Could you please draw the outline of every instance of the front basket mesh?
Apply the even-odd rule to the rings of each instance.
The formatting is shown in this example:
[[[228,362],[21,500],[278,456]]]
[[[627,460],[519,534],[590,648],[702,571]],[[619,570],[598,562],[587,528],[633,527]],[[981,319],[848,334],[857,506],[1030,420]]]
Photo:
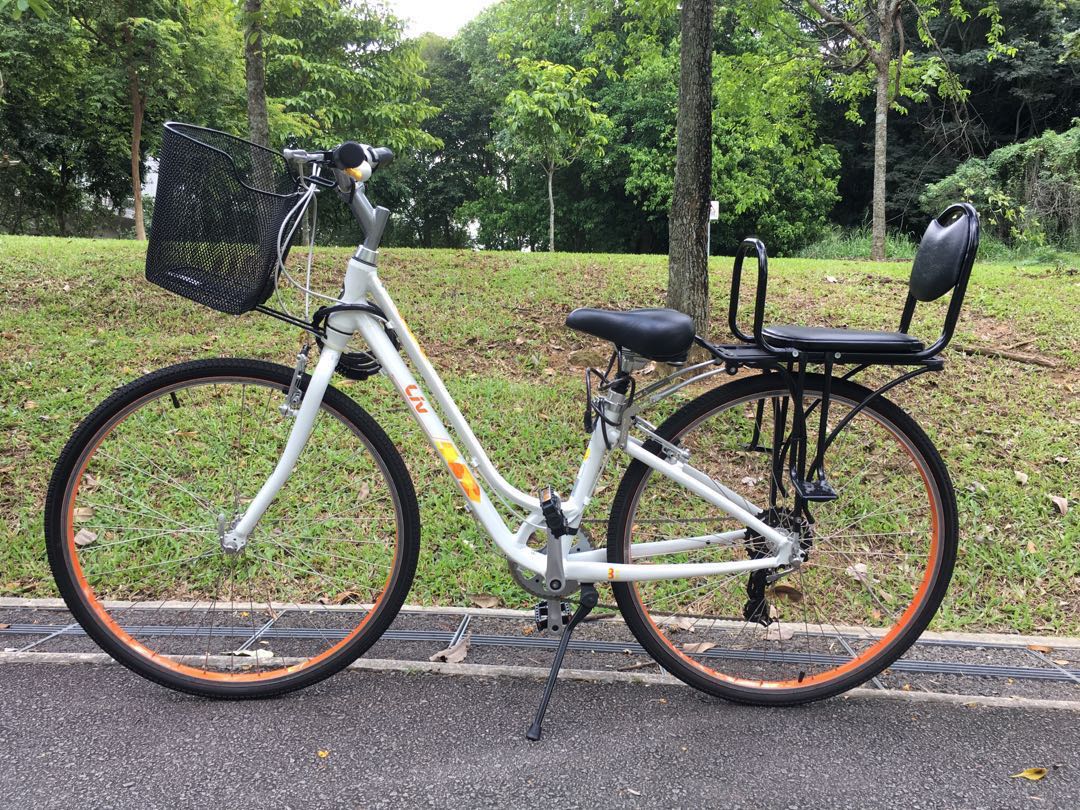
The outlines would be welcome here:
[[[171,121],[165,125],[159,160],[159,172],[146,265],[146,278],[163,288],[225,313],[240,314],[261,305],[273,293],[277,256],[277,239],[282,224],[302,196],[285,160],[279,153],[221,132]]]

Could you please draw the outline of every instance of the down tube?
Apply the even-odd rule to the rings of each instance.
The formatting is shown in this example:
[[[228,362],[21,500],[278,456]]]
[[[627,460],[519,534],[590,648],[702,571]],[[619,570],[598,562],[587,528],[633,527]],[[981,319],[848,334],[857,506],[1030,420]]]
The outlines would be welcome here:
[[[387,337],[381,325],[370,316],[365,315],[358,317],[358,328],[361,334],[406,402],[412,414],[453,477],[467,500],[469,508],[485,530],[504,554],[532,570],[544,570],[544,556],[526,547],[518,546],[512,533],[496,510],[454,442],[433,406]]]

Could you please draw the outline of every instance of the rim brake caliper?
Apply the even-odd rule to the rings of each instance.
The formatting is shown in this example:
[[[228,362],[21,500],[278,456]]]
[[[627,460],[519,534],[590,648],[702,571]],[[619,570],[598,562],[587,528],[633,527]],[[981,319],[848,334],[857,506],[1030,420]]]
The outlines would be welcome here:
[[[285,400],[278,409],[282,416],[286,418],[295,418],[298,413],[303,397],[303,393],[299,387],[308,362],[308,355],[311,343],[306,343],[297,355],[297,359],[292,378]]]

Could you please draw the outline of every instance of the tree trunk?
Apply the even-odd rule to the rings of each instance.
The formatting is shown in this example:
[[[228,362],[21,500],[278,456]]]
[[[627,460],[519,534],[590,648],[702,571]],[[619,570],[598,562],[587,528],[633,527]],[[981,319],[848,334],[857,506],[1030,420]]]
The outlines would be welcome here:
[[[68,196],[70,175],[66,161],[62,160],[59,171],[60,183],[60,192],[56,196],[56,212],[59,234],[61,236],[67,236],[67,225],[66,208],[69,201]]]
[[[879,261],[886,259],[886,174],[887,120],[889,105],[890,68],[894,22],[890,8],[891,0],[879,0],[878,13],[880,50],[875,61],[877,72],[875,111],[872,216],[872,236],[871,259]]]
[[[554,165],[549,163],[547,167],[547,185],[549,208],[549,251],[555,252],[555,206],[553,192],[553,179]]]
[[[133,35],[129,24],[125,28],[125,40],[128,51],[128,73],[129,91],[132,109],[132,124],[130,154],[135,237],[139,241],[146,241],[143,210],[141,180],[141,135],[144,116],[145,104],[141,92],[133,48]]]
[[[262,35],[262,0],[245,0],[245,57],[247,104],[250,138],[254,142],[265,147],[269,147],[269,132],[265,85],[265,66]]]
[[[708,260],[706,249],[711,182],[712,34],[713,0],[683,0],[681,12],[681,45],[676,164],[672,205],[669,217],[669,275],[667,305],[691,315],[699,334],[706,335],[708,328]]]

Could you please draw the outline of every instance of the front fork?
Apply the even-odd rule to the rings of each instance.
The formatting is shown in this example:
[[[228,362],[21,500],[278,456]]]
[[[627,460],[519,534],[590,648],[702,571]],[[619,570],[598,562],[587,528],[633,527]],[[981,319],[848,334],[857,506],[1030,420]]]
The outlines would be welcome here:
[[[259,521],[294,469],[300,454],[310,437],[327,388],[342,352],[324,345],[295,414],[295,420],[284,450],[274,470],[244,512],[227,531],[223,532],[221,539],[222,548],[229,553],[237,553],[243,549]]]

